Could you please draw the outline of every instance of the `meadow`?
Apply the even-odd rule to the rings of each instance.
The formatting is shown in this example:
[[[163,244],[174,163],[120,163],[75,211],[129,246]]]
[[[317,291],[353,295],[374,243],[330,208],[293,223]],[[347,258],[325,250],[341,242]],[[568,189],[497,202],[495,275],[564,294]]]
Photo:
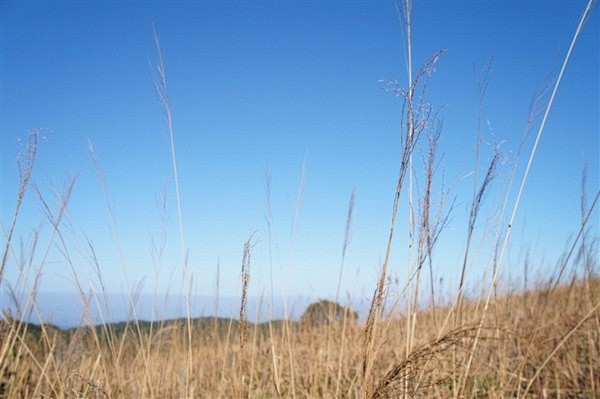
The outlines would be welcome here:
[[[600,280],[596,276],[556,287],[540,286],[530,292],[507,294],[491,302],[485,322],[480,324],[481,306],[475,302],[465,304],[461,314],[464,322],[458,328],[442,327],[450,309],[438,308],[413,314],[416,332],[409,355],[405,351],[407,324],[402,314],[380,320],[382,332],[370,354],[364,352],[365,326],[342,319],[331,323],[315,324],[287,321],[240,324],[238,320],[209,318],[192,321],[191,352],[189,346],[186,319],[151,323],[135,321],[127,323],[61,330],[48,325],[42,327],[4,320],[2,326],[2,375],[0,394],[5,398],[31,397],[105,398],[110,397],[252,397],[259,398],[282,397],[373,397],[454,397],[495,398],[510,397],[589,398],[598,397],[600,322],[598,311],[600,300]],[[372,358],[370,379],[365,381],[364,362],[368,355]]]
[[[528,160],[523,174],[511,171],[506,185],[495,180],[503,154],[498,146],[485,155],[481,130],[474,139],[481,173],[474,186],[463,243],[465,251],[455,292],[436,292],[433,251],[453,212],[451,188],[437,188],[438,145],[443,128],[437,113],[426,100],[429,81],[445,51],[440,51],[414,71],[409,57],[407,86],[388,81],[388,89],[403,99],[401,142],[398,179],[390,184],[394,194],[386,252],[373,285],[368,312],[357,315],[351,300],[341,305],[339,281],[335,301],[314,302],[298,319],[252,320],[248,318],[248,297],[254,236],[244,243],[240,271],[239,312],[229,318],[192,316],[189,302],[185,318],[146,321],[132,315],[127,321],[97,323],[84,314],[105,306],[102,264],[95,262],[99,290],[89,292],[82,286],[75,256],[70,257],[62,223],[76,180],[71,181],[60,196],[56,211],[31,181],[41,133],[33,129],[19,161],[20,180],[13,217],[8,223],[2,222],[3,245],[0,284],[6,268],[16,267],[22,277],[9,289],[16,312],[4,310],[0,324],[0,398],[539,398],[600,398],[600,277],[598,273],[597,192],[588,196],[585,171],[581,180],[581,224],[553,269],[542,275],[527,276],[527,258],[522,261],[524,283],[502,269],[522,195],[526,195],[528,173],[569,58],[570,50],[557,77],[539,90],[546,95],[536,96],[525,131],[536,138],[530,152],[516,155]],[[63,329],[44,322],[35,302],[45,258],[44,254],[39,269],[31,267],[31,257],[21,251],[13,234],[26,195],[32,195],[45,211],[53,230],[50,244],[59,246],[72,264],[73,282],[86,309],[77,328]],[[160,39],[154,32],[158,58],[154,82],[169,134],[179,218],[181,214],[172,112]],[[468,272],[481,219],[491,226],[490,270],[482,282],[468,282]],[[393,245],[405,245],[409,250],[406,281],[394,281],[390,273]],[[354,206],[354,195],[350,198],[340,270],[341,281]],[[507,192],[498,206],[485,207],[488,194],[497,183]],[[406,2],[403,16],[407,53],[411,52],[410,2]],[[478,84],[483,98],[490,71],[485,67],[480,71]],[[396,239],[399,228],[409,229],[408,242],[399,244]],[[103,186],[102,167],[90,144],[90,153]],[[411,214],[409,226],[397,225],[399,211]],[[585,13],[573,38],[574,44],[586,18]],[[132,308],[140,292],[130,292]],[[183,277],[190,277],[184,262]],[[419,187],[412,180],[419,174]],[[416,148],[423,157],[416,160]]]

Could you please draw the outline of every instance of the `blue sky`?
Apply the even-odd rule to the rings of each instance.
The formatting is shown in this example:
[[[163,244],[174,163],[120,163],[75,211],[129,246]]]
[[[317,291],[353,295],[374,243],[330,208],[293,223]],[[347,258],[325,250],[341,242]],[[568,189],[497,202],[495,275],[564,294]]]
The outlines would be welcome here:
[[[271,176],[273,278],[276,295],[335,296],[350,192],[356,188],[356,204],[341,293],[359,299],[371,295],[384,254],[400,157],[401,99],[386,91],[380,79],[398,79],[405,88],[406,72],[401,23],[393,2],[265,2],[255,3],[207,2],[2,2],[1,6],[1,213],[3,230],[8,228],[19,184],[16,157],[29,129],[44,128],[33,178],[50,204],[54,205],[53,188],[60,190],[73,175],[77,180],[62,229],[73,264],[85,286],[99,286],[89,262],[88,239],[93,245],[109,292],[128,291],[140,280],[150,293],[157,279],[159,292],[180,290],[181,262],[168,132],[152,83],[150,63],[158,61],[151,31],[153,22],[159,34],[166,64],[179,169],[186,246],[195,294],[214,295],[218,263],[221,295],[237,295],[243,243],[255,232],[251,269],[251,295],[268,295],[270,283],[265,175]],[[475,248],[468,270],[473,286],[488,267],[493,242],[486,233],[498,223],[492,218],[502,200],[533,96],[547,77],[557,75],[586,2],[581,1],[469,2],[416,2],[413,6],[413,62],[416,70],[439,49],[446,49],[430,81],[427,97],[444,121],[440,145],[440,173],[434,195],[439,197],[443,171],[446,187],[452,186],[455,208],[434,255],[434,275],[450,288],[456,283],[465,243],[467,219],[475,169],[481,172],[495,145],[501,143],[502,161],[477,228]],[[541,141],[516,221],[511,246],[502,273],[519,277],[526,249],[532,250],[532,268],[542,274],[550,272],[580,223],[581,169],[588,164],[588,194],[593,197],[599,188],[599,30],[597,7],[592,13],[575,48]],[[70,267],[54,241],[43,269],[42,291],[75,291]],[[28,194],[15,232],[27,248],[33,229],[41,228],[39,255],[48,243],[50,230],[37,199]],[[481,69],[492,56],[491,80],[482,106],[485,125],[481,165],[475,165],[478,107],[476,69]],[[401,281],[406,277],[407,208],[404,192],[390,272]],[[104,171],[119,238],[115,246],[104,196],[87,149],[87,140],[92,143]],[[159,239],[163,225],[167,237],[158,279],[151,253],[151,238]],[[303,202],[295,231],[292,226],[304,164]],[[11,257],[3,285],[17,282],[16,261]],[[167,183],[166,223],[161,222],[160,197]],[[414,163],[419,174],[422,156],[418,152]],[[533,140],[527,140],[524,151],[528,156]],[[515,176],[522,177],[524,158]],[[119,263],[118,247],[123,254],[124,266]]]

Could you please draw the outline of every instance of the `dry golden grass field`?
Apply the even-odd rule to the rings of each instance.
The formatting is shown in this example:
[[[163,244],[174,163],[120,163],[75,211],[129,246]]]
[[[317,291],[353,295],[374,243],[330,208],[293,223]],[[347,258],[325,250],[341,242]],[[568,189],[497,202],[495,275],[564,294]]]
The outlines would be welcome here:
[[[4,308],[0,323],[0,398],[446,398],[600,398],[600,277],[598,273],[598,245],[597,206],[600,193],[587,194],[585,172],[582,180],[581,221],[564,255],[545,276],[527,278],[527,260],[510,262],[511,267],[523,267],[523,275],[505,271],[511,231],[537,145],[532,148],[523,173],[515,167],[501,183],[495,179],[502,156],[498,147],[487,153],[476,144],[478,176],[468,208],[468,221],[462,242],[464,257],[458,266],[456,292],[434,292],[433,249],[453,210],[442,186],[438,204],[431,198],[439,157],[436,152],[442,123],[424,98],[429,79],[444,51],[438,52],[414,74],[409,62],[407,90],[396,89],[403,102],[399,176],[390,186],[394,193],[386,251],[374,277],[369,309],[358,315],[351,307],[323,300],[310,305],[298,320],[276,320],[260,323],[249,320],[248,304],[252,235],[245,244],[241,263],[239,312],[233,318],[192,317],[187,292],[187,318],[149,322],[132,317],[128,321],[114,324],[92,322],[91,308],[104,307],[103,271],[90,242],[96,291],[84,289],[76,251],[62,235],[67,227],[62,223],[76,179],[71,180],[59,198],[57,211],[50,208],[43,194],[30,182],[41,132],[33,130],[19,164],[20,180],[12,220],[2,223],[3,243],[0,284],[6,268],[14,268],[17,281],[9,282],[12,312]],[[39,269],[32,268],[27,249],[13,236],[23,200],[31,191],[53,230],[47,248],[57,248],[72,268],[71,278],[85,308],[80,327],[64,330],[49,324],[32,324],[27,320],[45,320],[37,306],[37,290],[47,258],[43,254]],[[167,122],[180,228],[183,233],[171,109],[160,41],[155,31],[158,62],[154,84]],[[533,135],[532,124],[541,122],[536,138],[538,142],[568,59],[567,55],[559,75],[540,91],[553,94],[536,97],[525,131]],[[397,228],[408,229],[408,253],[406,281],[393,281],[390,256]],[[483,224],[489,232],[491,253],[474,260],[477,230]],[[483,206],[492,185],[500,185],[499,205],[486,214]],[[396,224],[401,195],[407,194],[410,226]],[[340,270],[341,278],[354,205],[354,193],[350,199]],[[90,144],[90,153],[103,189],[108,192],[99,159]],[[468,282],[467,264],[485,272],[482,282]],[[189,283],[185,248],[181,238],[182,282]],[[488,66],[478,74],[482,98],[489,77]],[[406,32],[410,32],[410,0],[402,8]],[[420,186],[413,190],[412,178],[418,173]],[[418,146],[421,158],[413,164],[413,152]],[[412,45],[410,33],[405,40],[408,55]],[[132,292],[130,305],[134,307],[138,292]],[[109,203],[111,229],[116,226]],[[581,18],[580,29],[593,2]]]
[[[466,302],[461,313],[462,324],[453,328],[454,309],[443,307],[417,313],[414,320],[415,334],[410,348],[406,348],[406,319],[400,314],[380,319],[380,331],[370,354],[365,353],[365,325],[349,318],[320,323],[300,322],[247,323],[243,330],[237,321],[212,318],[193,321],[191,348],[189,353],[185,320],[150,323],[135,322],[64,331],[56,328],[3,321],[0,345],[0,397],[137,398],[174,398],[193,397],[216,398],[336,397],[357,398],[435,397],[506,398],[520,397],[557,398],[594,398],[599,396],[600,368],[600,280],[594,277],[555,287],[542,286],[524,294],[505,294],[491,302],[487,316],[481,321],[481,302]],[[371,371],[365,379],[365,359],[372,359]]]

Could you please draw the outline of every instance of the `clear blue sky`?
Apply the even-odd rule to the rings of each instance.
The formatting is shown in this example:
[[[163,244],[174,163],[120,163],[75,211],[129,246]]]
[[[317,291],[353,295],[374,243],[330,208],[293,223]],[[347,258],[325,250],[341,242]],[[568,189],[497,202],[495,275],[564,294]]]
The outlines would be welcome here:
[[[181,268],[174,189],[166,125],[154,91],[149,63],[157,60],[152,34],[152,22],[160,35],[168,77],[180,178],[186,244],[195,293],[213,296],[218,262],[221,295],[237,295],[243,243],[254,231],[256,242],[251,263],[251,295],[268,295],[270,284],[265,169],[271,174],[273,225],[273,264],[275,293],[316,297],[335,296],[348,203],[352,189],[356,187],[356,205],[341,292],[359,298],[371,295],[384,254],[399,163],[402,101],[384,89],[380,79],[398,79],[405,88],[406,72],[401,22],[392,2],[223,3],[179,2],[1,2],[1,228],[8,229],[18,186],[17,155],[29,129],[44,128],[33,180],[54,207],[53,185],[59,191],[72,176],[78,176],[62,231],[76,269],[85,285],[94,280],[86,239],[92,241],[109,292],[124,291],[144,278],[144,291],[152,291],[155,277],[150,239],[161,237],[160,197],[168,181],[166,243],[158,291],[178,291]],[[548,75],[557,75],[586,1],[425,2],[413,4],[413,38],[415,70],[439,49],[448,49],[436,66],[427,97],[444,121],[439,152],[447,186],[454,184],[455,209],[435,253],[435,275],[449,287],[456,283],[465,241],[468,210],[476,168],[474,150],[477,134],[477,81],[475,71],[493,57],[491,80],[484,100],[483,115],[493,130],[484,129],[483,164],[488,160],[494,143],[500,143],[504,155],[478,227],[470,271],[473,286],[489,265],[492,242],[481,243],[500,204],[533,96]],[[550,272],[580,223],[579,208],[582,166],[588,164],[588,190],[591,197],[599,189],[599,27],[597,6],[593,11],[574,50],[538,150],[515,225],[512,245],[503,265],[503,274],[520,275],[525,250],[531,249],[532,265],[540,274]],[[15,251],[22,237],[26,249],[33,230],[41,227],[38,257],[47,244],[50,230],[38,201],[29,192],[18,220]],[[54,242],[43,270],[43,291],[74,291],[71,270]],[[107,206],[86,147],[91,140],[104,170],[128,277],[124,276],[112,238]],[[390,274],[403,281],[406,275],[406,197],[403,193]],[[305,165],[304,198],[296,231],[291,230],[303,161]],[[11,257],[3,285],[17,281],[15,260]],[[530,138],[524,150],[528,154],[533,142]],[[414,163],[420,170],[419,152]]]

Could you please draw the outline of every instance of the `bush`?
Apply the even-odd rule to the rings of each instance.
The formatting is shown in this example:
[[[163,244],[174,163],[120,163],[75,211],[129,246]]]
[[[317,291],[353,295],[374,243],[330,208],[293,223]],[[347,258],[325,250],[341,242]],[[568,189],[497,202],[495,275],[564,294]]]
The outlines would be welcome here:
[[[354,323],[358,319],[358,314],[349,307],[344,307],[339,304],[338,303],[326,300],[320,300],[320,301],[310,304],[301,317],[300,321],[304,324],[319,325],[325,325],[331,323],[342,322],[345,316],[350,321]]]

